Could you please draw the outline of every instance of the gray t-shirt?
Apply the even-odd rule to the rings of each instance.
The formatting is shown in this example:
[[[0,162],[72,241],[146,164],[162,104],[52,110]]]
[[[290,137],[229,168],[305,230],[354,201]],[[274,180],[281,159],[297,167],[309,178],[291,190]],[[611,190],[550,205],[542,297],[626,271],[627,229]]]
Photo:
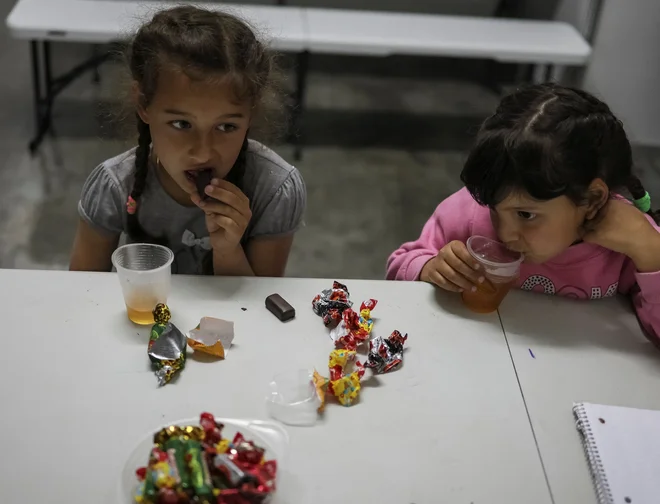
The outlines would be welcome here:
[[[306,203],[306,189],[300,173],[270,149],[255,141],[249,140],[242,190],[250,200],[252,216],[243,238],[243,244],[252,238],[281,236],[293,233],[301,226]],[[172,272],[184,274],[202,274],[202,262],[210,249],[204,213],[197,207],[182,206],[170,197],[163,188],[153,166],[150,166],[145,189],[139,201],[138,214],[139,222],[148,236],[163,239],[175,254]],[[135,166],[135,148],[99,165],[90,175],[84,185],[78,207],[81,218],[97,230],[110,234],[122,234],[126,242],[127,218],[126,204],[133,185]]]

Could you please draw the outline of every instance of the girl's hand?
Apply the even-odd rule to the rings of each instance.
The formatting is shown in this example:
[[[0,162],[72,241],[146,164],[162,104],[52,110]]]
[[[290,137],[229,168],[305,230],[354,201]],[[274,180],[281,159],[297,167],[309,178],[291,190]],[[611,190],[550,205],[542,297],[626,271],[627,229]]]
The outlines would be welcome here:
[[[584,242],[593,243],[614,251],[624,254],[631,258],[639,271],[660,271],[660,234],[651,224],[643,213],[633,205],[621,200],[610,199],[600,211],[593,228],[588,230],[583,237]]]
[[[238,246],[252,216],[248,197],[235,185],[225,180],[213,179],[210,186],[206,187],[205,192],[212,198],[202,201],[197,192],[191,196],[192,201],[206,213],[206,223],[212,247],[215,252],[222,254],[234,251]]]
[[[457,241],[452,241],[443,247],[434,258],[427,262],[420,273],[420,280],[434,284],[446,290],[454,292],[462,292],[466,290],[476,291],[476,286],[484,281],[484,276],[479,273],[480,266],[472,257],[468,251],[464,243]]]

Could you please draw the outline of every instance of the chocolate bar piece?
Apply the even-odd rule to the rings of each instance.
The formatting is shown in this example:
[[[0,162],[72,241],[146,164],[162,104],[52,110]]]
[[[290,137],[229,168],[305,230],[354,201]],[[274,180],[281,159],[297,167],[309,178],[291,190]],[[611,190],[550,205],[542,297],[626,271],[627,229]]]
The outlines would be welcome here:
[[[197,191],[203,201],[211,197],[205,193],[205,188],[210,184],[213,177],[213,173],[212,169],[205,169],[199,171],[196,178],[196,183]]]
[[[278,294],[272,294],[266,298],[265,302],[266,308],[276,316],[279,320],[283,322],[291,319],[295,317],[295,309],[285,300]]]

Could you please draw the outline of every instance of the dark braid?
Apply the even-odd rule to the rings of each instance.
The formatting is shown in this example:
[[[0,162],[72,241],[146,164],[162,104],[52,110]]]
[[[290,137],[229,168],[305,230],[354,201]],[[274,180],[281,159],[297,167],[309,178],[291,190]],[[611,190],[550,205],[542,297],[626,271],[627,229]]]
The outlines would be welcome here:
[[[132,241],[139,242],[143,242],[154,241],[149,238],[139,222],[138,215],[140,199],[145,188],[148,174],[151,151],[151,135],[149,125],[142,121],[138,114],[137,117],[137,123],[139,136],[137,148],[135,152],[135,175],[132,190],[130,195],[135,206],[133,213],[129,212],[127,219],[127,226],[128,234]]]
[[[643,186],[640,179],[632,173],[627,183],[627,188],[631,195],[634,200],[641,200],[645,198],[647,194],[647,192]],[[660,224],[660,211],[654,211],[651,207],[645,212],[653,218],[656,223]],[[643,211],[646,209],[640,209]]]

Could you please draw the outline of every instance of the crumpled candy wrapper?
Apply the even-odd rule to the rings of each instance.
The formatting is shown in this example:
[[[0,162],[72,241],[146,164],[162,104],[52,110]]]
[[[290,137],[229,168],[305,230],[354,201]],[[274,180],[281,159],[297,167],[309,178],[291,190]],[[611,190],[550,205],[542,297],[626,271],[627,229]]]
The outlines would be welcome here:
[[[359,316],[352,308],[345,309],[338,325],[330,331],[330,337],[335,343],[335,348],[344,348],[350,350],[354,350],[361,344],[368,340],[370,334],[373,328],[373,321],[371,317],[371,311],[377,306],[377,300],[371,299],[362,303]]]
[[[334,327],[340,322],[342,314],[345,310],[351,307],[352,303],[349,298],[349,293],[346,286],[334,280],[332,288],[323,290],[320,294],[316,295],[312,301],[312,306],[313,310],[317,315],[321,316],[326,327]]]
[[[188,332],[187,338],[187,342],[193,350],[212,355],[221,358],[225,358],[234,338],[234,323],[229,321],[209,317],[205,317],[200,320],[200,324],[195,328]]]
[[[186,338],[180,330],[170,322],[171,315],[168,307],[162,303],[157,305],[153,312],[155,323],[151,329],[150,338],[148,346],[148,355],[153,364],[158,382],[161,387],[170,381],[174,374],[185,367],[186,355]]]
[[[347,374],[347,369],[351,363],[355,361],[356,353],[355,351],[343,349],[335,349],[330,353],[329,362],[329,368],[330,376],[327,385],[327,391],[331,394],[336,397],[340,404],[346,406],[350,406],[358,400],[361,388],[360,381],[365,372],[364,366],[359,361],[355,362],[356,370],[351,373]]]
[[[402,365],[403,351],[403,347],[407,339],[408,335],[402,336],[398,330],[394,330],[388,338],[376,337],[370,341],[369,347],[369,352],[366,363],[363,365],[367,368],[372,368],[377,374],[386,373],[397,369]]]

